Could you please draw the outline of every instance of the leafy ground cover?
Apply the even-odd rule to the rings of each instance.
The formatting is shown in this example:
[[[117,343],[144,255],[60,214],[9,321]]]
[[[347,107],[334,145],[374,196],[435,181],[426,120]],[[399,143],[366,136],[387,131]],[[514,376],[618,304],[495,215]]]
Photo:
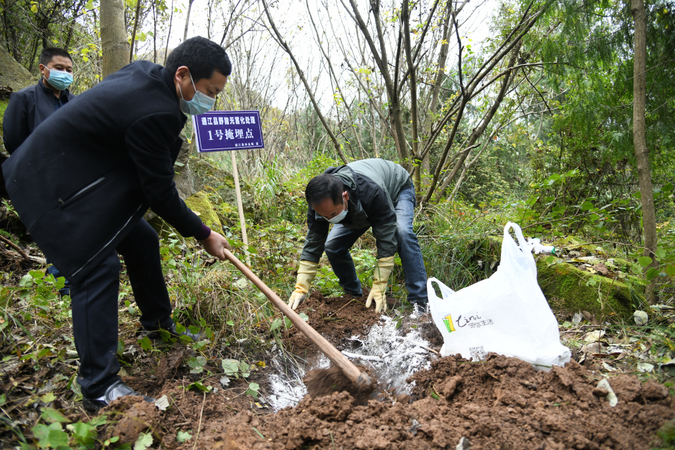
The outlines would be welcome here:
[[[268,401],[267,375],[276,371],[270,363],[271,351],[258,351],[259,359],[237,359],[233,356],[255,354],[246,344],[253,335],[230,342],[227,337],[213,334],[209,343],[149,343],[137,338],[130,327],[123,327],[120,357],[124,364],[124,380],[135,389],[161,400],[158,405],[130,397],[116,401],[95,417],[83,412],[74,378],[77,365],[67,322],[50,334],[9,326],[8,338],[3,341],[2,381],[2,439],[7,446],[49,448],[101,448],[108,447],[188,449],[214,448],[453,448],[465,437],[473,448],[667,448],[675,438],[668,422],[675,417],[675,401],[668,388],[672,385],[672,375],[655,376],[651,371],[636,376],[635,359],[655,346],[646,334],[623,341],[623,330],[600,325],[582,315],[563,323],[563,341],[574,349],[574,362],[550,372],[538,372],[518,360],[495,356],[477,364],[456,357],[436,358],[429,370],[421,370],[408,381],[416,383],[411,396],[394,396],[380,388],[367,404],[356,405],[347,392],[320,398],[305,398],[297,406],[274,413]],[[365,297],[327,297],[315,292],[300,309],[309,322],[341,350],[355,344],[351,337],[363,333],[380,318],[364,307]],[[258,343],[278,344],[287,364],[311,364],[318,350],[300,333],[278,317],[254,333]],[[431,351],[440,349],[441,337],[426,315],[416,322],[401,321],[402,336],[414,326],[424,327]],[[395,317],[406,318],[411,309],[390,297],[390,307],[398,308]],[[597,384],[606,376],[619,402],[612,408],[607,389]]]
[[[494,356],[483,364],[435,356],[443,342],[428,316],[409,322],[411,307],[406,303],[400,266],[395,267],[388,315],[398,322],[402,337],[415,327],[424,331],[434,363],[408,380],[416,386],[409,397],[379,388],[367,404],[356,404],[347,393],[301,401],[297,406],[273,413],[268,375],[310,367],[318,350],[270,305],[269,301],[229,264],[217,262],[180,237],[167,234],[161,250],[176,321],[204,333],[201,342],[153,342],[137,335],[139,313],[123,273],[120,294],[120,340],[118,355],[123,367],[122,376],[130,386],[161,401],[156,405],[129,398],[116,402],[94,417],[85,413],[76,381],[77,356],[72,339],[69,298],[57,295],[62,281],[45,276],[40,252],[11,217],[11,204],[5,204],[1,236],[6,240],[0,255],[3,284],[0,293],[0,440],[6,448],[355,448],[455,448],[465,438],[475,448],[672,448],[675,443],[673,384],[675,377],[675,312],[666,255],[657,278],[664,280],[660,304],[648,305],[638,296],[629,300],[628,308],[644,312],[645,316],[602,315],[585,309],[555,308],[564,344],[572,348],[574,363],[548,373],[535,372],[517,361]],[[458,202],[424,208],[416,221],[429,274],[458,289],[490,276],[498,266],[502,225],[530,207],[517,204],[514,211],[504,204],[477,208]],[[280,198],[265,196],[256,217],[282,217],[269,224],[256,220],[249,230],[250,244],[247,248],[237,238],[236,224],[224,229],[241,261],[250,260],[253,271],[282,298],[290,293],[304,233],[302,199],[295,186]],[[352,336],[364,334],[380,317],[364,307],[365,298],[344,297],[328,265],[323,263],[315,281],[313,295],[299,310],[304,318],[339,349],[354,350]],[[603,237],[573,238],[556,229],[523,226],[547,243],[562,243],[561,261],[591,274],[589,280],[639,277],[642,268],[636,250],[611,252],[612,242]],[[363,286],[369,286],[374,260],[374,238],[367,233],[352,251]],[[610,407],[607,388],[597,384],[606,377],[619,402]],[[600,262],[583,259],[600,255],[599,247],[606,253]],[[667,222],[663,227],[665,237],[673,235]],[[539,264],[560,264],[543,257]],[[609,258],[617,262],[617,267],[605,266]],[[269,192],[285,192],[276,185]],[[585,281],[583,288],[598,288]]]

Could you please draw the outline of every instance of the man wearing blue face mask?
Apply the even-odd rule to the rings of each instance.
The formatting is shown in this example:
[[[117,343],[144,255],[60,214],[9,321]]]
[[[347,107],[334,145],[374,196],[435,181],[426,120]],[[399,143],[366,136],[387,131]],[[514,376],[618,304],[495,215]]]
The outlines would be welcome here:
[[[374,299],[376,312],[386,311],[386,291],[388,279],[394,264],[394,255],[398,252],[404,270],[408,299],[411,303],[422,305],[427,304],[426,281],[426,272],[418,240],[413,231],[414,208],[416,203],[414,187],[407,171],[402,167],[392,162],[379,159],[367,159],[350,163],[337,168],[332,167],[310,180],[305,191],[308,208],[307,220],[308,228],[299,266],[296,285],[288,303],[294,310],[302,303],[308,294],[312,282],[317,273],[318,263],[324,251],[345,293],[361,297],[362,291],[349,250],[360,236],[371,228],[376,239],[377,253],[377,262],[373,276],[373,284],[366,302],[366,307],[370,307]],[[332,229],[329,234],[329,224],[334,224]]]
[[[164,330],[174,336],[195,339],[199,337],[187,331],[179,333],[172,317],[172,307],[162,271],[158,235],[142,217],[149,207],[185,237],[195,237],[209,254],[225,260],[224,249],[230,248],[227,240],[217,232],[210,230],[179,196],[174,183],[174,164],[182,144],[180,134],[189,114],[203,113],[212,107],[216,97],[224,88],[231,71],[231,63],[224,49],[208,39],[196,37],[185,41],[171,52],[164,67],[147,61],[137,61],[114,73],[45,120],[10,157],[2,166],[6,187],[15,208],[38,245],[71,282],[73,334],[80,361],[78,377],[85,409],[94,412],[122,396],[138,394],[122,382],[118,374],[120,366],[116,356],[118,341],[117,317],[120,262],[118,253],[123,256],[135,300],[141,312],[140,322],[145,332]]]
[[[3,118],[3,136],[5,147],[10,155],[22,144],[35,128],[61,107],[66,104],[75,97],[68,89],[73,80],[73,62],[71,56],[65,49],[55,48],[45,48],[41,53],[39,69],[42,75],[41,79],[36,85],[28,87],[12,94]]]
[[[53,47],[44,49],[41,53],[39,69],[42,75],[41,80],[36,84],[12,94],[3,118],[3,136],[5,147],[10,155],[23,143],[33,130],[62,106],[76,97],[68,89],[73,80],[73,62],[69,53],[64,49]],[[57,278],[63,276],[55,266],[49,265],[46,272]],[[69,281],[65,280],[64,288],[60,290],[60,295],[69,295]]]

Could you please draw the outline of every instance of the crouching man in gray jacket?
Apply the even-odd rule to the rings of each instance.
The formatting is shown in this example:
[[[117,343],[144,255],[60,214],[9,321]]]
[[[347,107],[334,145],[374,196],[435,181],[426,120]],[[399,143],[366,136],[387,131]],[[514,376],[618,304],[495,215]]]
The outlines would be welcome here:
[[[305,299],[317,271],[318,263],[324,250],[344,292],[356,296],[362,296],[361,284],[356,274],[355,267],[349,251],[358,238],[371,228],[376,239],[377,253],[377,263],[373,277],[373,285],[367,300],[366,308],[375,300],[376,312],[386,311],[385,297],[388,278],[394,265],[394,255],[398,252],[402,262],[409,302],[423,305],[427,303],[426,282],[426,272],[418,240],[413,231],[414,210],[416,203],[414,186],[407,171],[395,163],[379,159],[367,159],[353,162],[337,168],[332,167],[310,181],[306,188],[308,230],[298,271],[297,283],[288,303],[294,310]],[[329,223],[335,224],[329,234]]]

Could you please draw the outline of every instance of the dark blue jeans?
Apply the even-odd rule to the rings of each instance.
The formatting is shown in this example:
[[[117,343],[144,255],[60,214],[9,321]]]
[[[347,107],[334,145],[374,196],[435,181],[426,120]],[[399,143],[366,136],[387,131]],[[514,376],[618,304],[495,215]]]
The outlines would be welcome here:
[[[116,249],[109,249],[105,259],[88,273],[82,280],[71,281],[71,295],[74,339],[80,359],[78,379],[83,395],[88,398],[97,398],[104,395],[106,388],[119,379],[118,374],[120,367],[116,354],[118,342],[118,300],[120,261],[117,252],[123,256],[136,302],[142,314],[140,320],[145,329],[169,328],[173,322],[171,315],[172,309],[161,266],[158,235],[146,221],[142,219]]]
[[[421,251],[417,237],[413,230],[414,209],[416,205],[414,185],[411,183],[409,187],[400,192],[395,208],[397,219],[397,228],[396,232],[398,244],[397,248],[403,268],[405,277],[405,284],[408,291],[408,301],[418,303],[427,303],[426,283],[427,277]],[[325,245],[325,251],[334,272],[338,278],[340,285],[346,293],[354,295],[362,295],[361,284],[356,273],[354,263],[349,250],[360,236],[366,232],[369,228],[353,229],[347,228],[340,224],[335,224],[330,232]]]

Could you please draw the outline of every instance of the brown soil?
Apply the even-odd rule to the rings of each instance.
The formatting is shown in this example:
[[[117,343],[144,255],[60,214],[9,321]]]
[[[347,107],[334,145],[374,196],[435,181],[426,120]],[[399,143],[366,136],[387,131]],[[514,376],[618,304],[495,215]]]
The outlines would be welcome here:
[[[341,371],[338,367],[333,367],[326,369],[316,369],[307,373],[303,379],[305,385],[309,396],[316,397],[329,396],[336,392],[346,392],[350,394],[353,400],[354,404],[366,404],[370,397],[377,387],[376,380],[367,386],[361,386],[349,380]],[[361,372],[366,372],[373,381],[373,375],[364,365],[356,365]]]
[[[448,357],[436,361],[431,370],[418,373],[414,378],[418,399],[411,403],[386,403],[371,400],[367,406],[353,406],[351,396],[344,392],[314,399],[309,396],[294,408],[287,408],[274,415],[259,417],[244,414],[227,421],[225,436],[215,436],[205,443],[207,448],[290,449],[303,448],[372,449],[398,449],[455,448],[462,438],[468,438],[472,449],[633,449],[650,448],[650,442],[659,426],[675,415],[673,397],[668,397],[666,388],[651,381],[642,386],[635,378],[623,377],[614,380],[615,391],[621,401],[612,409],[600,391],[595,390],[597,379],[574,361],[565,368],[556,368],[550,372],[535,372],[529,364],[510,358],[492,355],[484,363],[470,363],[458,357]]]
[[[321,397],[305,397],[297,406],[274,413],[264,399],[267,394],[265,381],[272,366],[252,372],[248,380],[234,379],[226,389],[220,385],[219,361],[209,361],[210,376],[189,374],[184,361],[192,355],[178,343],[153,364],[142,362],[126,369],[133,376],[124,378],[125,382],[140,392],[159,398],[166,395],[170,405],[165,412],[137,397],[122,398],[100,412],[109,418],[101,439],[119,436],[121,443],[134,443],[140,433],[153,433],[153,447],[172,450],[203,449],[455,449],[463,438],[469,441],[471,449],[648,449],[659,444],[656,433],[663,424],[675,417],[675,400],[664,386],[652,381],[641,383],[636,377],[623,375],[609,380],[619,400],[615,408],[610,407],[604,389],[597,389],[600,373],[573,361],[565,367],[546,372],[535,371],[530,365],[518,360],[490,354],[485,362],[473,363],[458,357],[435,358],[429,370],[421,370],[407,380],[414,385],[411,396],[399,395],[396,400],[386,394],[370,400],[356,399],[348,392],[333,392]],[[380,316],[364,307],[366,297],[327,298],[314,294],[298,311],[309,315],[309,323],[340,349],[352,346],[348,338],[366,332]],[[310,359],[317,355],[317,349],[302,335],[292,328],[283,332],[283,342],[290,350]],[[50,406],[60,409],[73,420],[89,420],[77,403],[59,400]],[[11,382],[23,387],[20,375],[33,370],[28,362],[12,369],[2,386],[7,393]],[[417,324],[433,350],[439,350],[442,342],[432,323]],[[245,394],[249,381],[261,384],[261,398],[255,399]],[[208,393],[188,389],[197,380],[216,389]],[[189,433],[192,437],[184,442],[177,442],[178,432]],[[46,372],[38,374],[45,380],[51,376]],[[4,405],[9,415],[18,413]]]
[[[337,347],[340,351],[350,344],[343,341],[353,335],[364,335],[374,324],[379,321],[380,315],[376,313],[373,305],[368,309],[364,308],[369,293],[365,291],[363,296],[355,297],[348,295],[341,297],[325,297],[317,292],[312,292],[309,298],[298,308],[296,312],[305,314],[309,317],[308,324]],[[306,336],[295,328],[290,328],[284,332],[284,341],[290,345],[289,351],[301,355],[312,355],[316,353],[317,349]],[[392,298],[388,298],[388,304],[393,305],[396,301]]]
[[[654,445],[657,430],[667,421],[675,418],[675,400],[664,386],[652,381],[643,384],[635,377],[623,376],[611,379],[610,383],[619,399],[617,407],[610,407],[604,390],[596,388],[601,376],[573,361],[564,368],[555,368],[550,372],[535,371],[530,365],[519,360],[491,354],[485,362],[471,363],[457,356],[435,359],[430,370],[421,370],[407,381],[414,384],[412,397],[401,395],[398,400],[368,400],[349,384],[336,386],[345,377],[336,369],[310,372],[305,380],[318,394],[319,387],[330,387],[320,392],[326,396],[306,397],[296,407],[286,408],[275,414],[234,399],[228,393],[206,394],[185,393],[175,382],[171,388],[164,387],[161,392],[176,395],[176,406],[162,413],[135,399],[135,408],[127,410],[114,433],[132,435],[139,432],[138,417],[159,435],[165,448],[188,449],[197,448],[248,449],[352,449],[455,448],[463,437],[469,440],[471,449],[647,449]],[[366,332],[380,317],[371,309],[364,309],[366,296],[359,298],[345,297],[327,298],[315,293],[299,310],[309,316],[309,323],[339,348],[350,347],[349,337]],[[314,356],[317,350],[303,335],[292,328],[284,332],[292,350]],[[422,333],[436,351],[443,341],[431,322],[420,325]],[[192,439],[183,444],[176,443],[175,434],[178,429],[191,430]]]

